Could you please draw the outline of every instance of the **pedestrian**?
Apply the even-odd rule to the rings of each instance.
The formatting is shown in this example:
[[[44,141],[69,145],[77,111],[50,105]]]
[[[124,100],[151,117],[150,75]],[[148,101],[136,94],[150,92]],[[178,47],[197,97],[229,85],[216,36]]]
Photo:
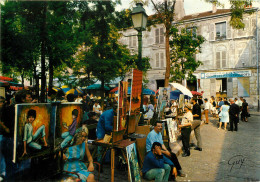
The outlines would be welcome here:
[[[155,182],[168,181],[170,174],[171,170],[171,166],[175,166],[174,165],[171,160],[164,156],[162,152],[162,145],[158,142],[154,142],[152,146],[151,151],[148,152],[144,159],[142,172],[145,179],[150,180],[155,180]]]
[[[249,110],[248,107],[248,102],[247,104],[246,99],[243,99],[242,107],[241,111],[242,109],[241,116],[241,120],[245,122],[248,122],[249,111],[248,113]]]
[[[197,146],[193,149],[197,150],[202,151],[202,145],[200,132],[201,116],[201,109],[197,102],[197,99],[196,98],[192,98],[191,101],[193,105],[192,111],[193,117],[193,119],[191,129],[194,130],[195,135],[197,142]]]
[[[203,105],[203,101],[202,96],[199,96],[198,103],[202,110]]]
[[[190,139],[191,127],[193,120],[193,116],[191,110],[192,110],[192,106],[190,104],[186,104],[184,108],[185,112],[186,112],[183,117],[182,120],[181,125],[179,125],[179,128],[181,128],[181,134],[183,146],[184,152],[182,155],[184,157],[190,156],[190,152],[189,143]]]
[[[231,103],[229,111],[230,124],[230,128],[229,131],[233,131],[233,124],[234,126],[234,131],[237,131],[238,129],[237,125],[239,117],[239,106],[235,104],[233,99],[230,99],[230,105]]]
[[[100,116],[102,114],[101,107],[98,102],[97,100],[96,100],[93,106],[93,112],[94,112],[98,115],[96,116]]]
[[[220,115],[219,113],[220,117],[220,121],[218,130],[219,128],[220,130],[223,122],[224,124],[224,129],[226,132],[226,127],[228,122],[229,124],[229,112],[228,112],[230,107],[231,106],[229,106],[227,101],[224,101],[224,105],[221,106],[220,111]]]
[[[205,124],[208,124],[209,122],[209,117],[208,116],[210,108],[210,103],[209,103],[207,98],[204,99],[205,104],[204,108],[205,120],[206,118]]]

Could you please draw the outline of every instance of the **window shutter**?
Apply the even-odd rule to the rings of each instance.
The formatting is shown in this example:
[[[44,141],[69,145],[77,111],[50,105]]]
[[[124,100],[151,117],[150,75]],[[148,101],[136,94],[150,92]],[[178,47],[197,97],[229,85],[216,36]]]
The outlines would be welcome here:
[[[129,37],[129,47],[132,47],[132,37]]]
[[[160,63],[159,60],[159,53],[156,53],[156,65],[155,63],[156,68],[158,68],[160,64],[158,63]]]
[[[227,64],[226,57],[226,51],[223,51],[222,54],[222,68],[223,68],[227,67],[226,62]]]
[[[165,67],[164,60],[164,54],[162,53],[160,53],[160,56],[161,68]]]
[[[164,43],[164,29],[162,28],[160,28],[160,43]]]
[[[227,39],[231,39],[232,38],[231,31],[232,33],[231,28],[231,27],[229,23],[227,23]]]
[[[133,47],[136,47],[137,43],[137,37],[135,36],[133,36]]]
[[[210,34],[209,39],[210,41],[214,41],[215,40],[214,35],[214,24],[211,24],[210,27]]]
[[[219,69],[220,67],[220,52],[216,52],[216,68]]]
[[[250,21],[252,21],[251,24],[251,31],[253,36],[256,36],[256,19],[254,18]]]
[[[155,29],[155,43],[158,44],[159,42],[159,29]]]

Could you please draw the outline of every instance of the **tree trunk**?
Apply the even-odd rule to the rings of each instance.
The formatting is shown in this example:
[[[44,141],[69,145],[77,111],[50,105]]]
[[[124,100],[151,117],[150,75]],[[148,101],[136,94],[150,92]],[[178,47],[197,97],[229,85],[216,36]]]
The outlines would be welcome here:
[[[165,48],[166,60],[166,67],[165,78],[165,82],[164,86],[167,87],[168,87],[169,83],[170,73],[171,64],[170,66],[170,54],[169,39],[169,35],[170,29],[166,24],[165,28],[166,26],[165,44],[165,46],[166,50]]]
[[[105,91],[104,86],[104,79],[102,79],[101,82],[101,106],[103,112],[104,110],[104,89]]]
[[[53,66],[53,60],[52,56],[50,56],[49,61],[49,87],[48,85],[49,90],[51,90],[53,86],[53,71],[54,73]]]
[[[42,20],[41,37],[41,91],[40,102],[44,103],[45,101],[45,90],[46,84],[45,67],[45,58],[46,50],[45,52],[46,45],[45,47],[46,41],[46,24],[47,2],[44,3]]]

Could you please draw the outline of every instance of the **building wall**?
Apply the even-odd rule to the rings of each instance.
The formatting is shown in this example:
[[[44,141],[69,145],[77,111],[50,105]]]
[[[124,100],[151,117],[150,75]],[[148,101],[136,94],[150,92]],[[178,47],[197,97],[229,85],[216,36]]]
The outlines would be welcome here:
[[[257,74],[256,65],[257,61],[256,48],[256,13],[244,16],[245,30],[238,30],[234,29],[229,25],[230,15],[226,14],[220,15],[213,17],[213,16],[206,18],[197,19],[195,14],[193,21],[186,21],[184,26],[189,27],[197,26],[197,34],[199,34],[206,38],[206,40],[202,46],[202,52],[196,55],[196,59],[202,61],[203,63],[196,71],[197,79],[200,79],[200,88],[197,88],[199,92],[204,91],[203,97],[208,98],[211,96],[219,96],[216,87],[220,83],[215,78],[211,79],[201,79],[200,77],[201,73],[212,72],[217,72],[249,70],[251,71],[251,75],[249,78],[249,97],[245,97],[251,106],[257,106]],[[158,88],[155,80],[164,80],[165,76],[165,42],[161,43],[156,43],[156,29],[164,28],[162,24],[155,27],[151,27],[151,31],[143,31],[143,57],[149,57],[152,69],[148,71],[146,76],[149,81],[147,87],[156,91]],[[227,88],[226,92],[221,93],[221,97],[238,97],[238,81],[240,78],[233,77],[235,78],[227,78]],[[217,24],[222,22],[226,22],[226,38],[220,40],[216,40],[216,24]],[[157,62],[158,54],[163,54],[164,64],[163,66],[161,61],[159,67]],[[122,33],[125,35],[137,34],[137,30],[131,29]],[[223,61],[221,60],[226,59],[226,66],[217,67],[217,60]],[[124,37],[121,42],[129,46],[129,37]],[[137,43],[135,47],[128,47],[137,53]],[[260,20],[258,15],[258,31],[260,26]],[[260,34],[258,37],[258,42],[260,39]]]

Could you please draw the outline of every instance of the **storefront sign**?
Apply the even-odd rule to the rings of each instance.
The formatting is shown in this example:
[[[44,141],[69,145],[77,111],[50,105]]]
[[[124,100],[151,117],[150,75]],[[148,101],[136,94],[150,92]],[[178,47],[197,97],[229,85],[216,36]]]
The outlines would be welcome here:
[[[244,71],[231,71],[219,72],[215,72],[201,73],[201,79],[219,78],[237,77],[250,77],[251,75],[251,70],[246,70]]]

